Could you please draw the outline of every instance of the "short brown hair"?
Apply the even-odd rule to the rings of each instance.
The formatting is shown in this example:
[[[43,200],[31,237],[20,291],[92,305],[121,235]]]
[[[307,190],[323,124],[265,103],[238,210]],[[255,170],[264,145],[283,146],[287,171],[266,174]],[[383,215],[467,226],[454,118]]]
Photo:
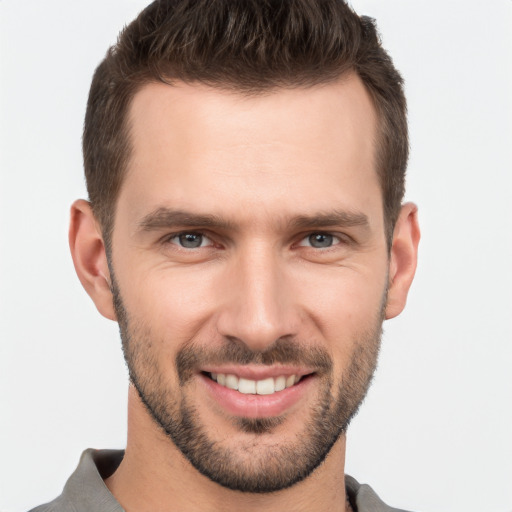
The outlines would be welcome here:
[[[87,106],[83,139],[84,166],[89,198],[109,251],[117,198],[131,151],[127,115],[133,95],[145,84],[160,81],[171,84],[176,81],[197,82],[246,94],[255,94],[275,88],[308,87],[333,81],[350,70],[357,73],[372,97],[378,116],[378,136],[376,152],[377,170],[382,189],[387,236],[391,239],[403,196],[408,152],[408,137],[405,101],[402,78],[382,46],[373,19],[360,17],[342,0],[157,0],[144,9],[137,18],[120,33],[117,43],[110,48],[94,74]]]

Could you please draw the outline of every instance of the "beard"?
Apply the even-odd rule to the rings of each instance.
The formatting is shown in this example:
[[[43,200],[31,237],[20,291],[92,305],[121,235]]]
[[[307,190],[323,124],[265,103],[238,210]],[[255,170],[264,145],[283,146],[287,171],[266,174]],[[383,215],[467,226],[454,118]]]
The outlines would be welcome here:
[[[130,380],[144,405],[156,424],[176,446],[197,471],[223,487],[247,493],[266,493],[278,491],[294,485],[307,477],[324,461],[334,444],[346,430],[351,420],[356,414],[369,388],[377,363],[384,315],[385,293],[380,311],[377,311],[370,325],[354,340],[350,362],[336,384],[331,355],[324,348],[308,345],[295,339],[281,338],[263,352],[253,352],[240,340],[226,339],[221,347],[210,348],[207,344],[187,343],[176,353],[175,364],[179,384],[169,387],[155,346],[165,346],[161,339],[155,339],[147,325],[133,319],[125,308],[112,272],[112,289],[125,360],[128,368]],[[271,365],[277,363],[315,368],[319,392],[309,410],[300,432],[286,435],[285,441],[272,440],[272,433],[287,420],[285,416],[266,418],[231,418],[232,425],[241,433],[240,442],[236,445],[213,439],[212,432],[216,429],[200,419],[200,414],[186,393],[197,372],[206,365],[219,365],[225,363]]]

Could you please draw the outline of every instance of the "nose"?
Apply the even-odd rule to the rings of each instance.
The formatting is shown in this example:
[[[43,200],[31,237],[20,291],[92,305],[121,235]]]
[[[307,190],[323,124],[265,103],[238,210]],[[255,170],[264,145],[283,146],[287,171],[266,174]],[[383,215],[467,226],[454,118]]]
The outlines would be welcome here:
[[[221,309],[217,321],[217,327],[220,334],[225,337],[238,340],[254,351],[263,352],[281,338],[295,336],[299,326],[300,317],[298,305],[294,303],[292,284],[286,274],[286,263],[281,256],[269,249],[252,247],[235,258],[224,278],[222,288]]]

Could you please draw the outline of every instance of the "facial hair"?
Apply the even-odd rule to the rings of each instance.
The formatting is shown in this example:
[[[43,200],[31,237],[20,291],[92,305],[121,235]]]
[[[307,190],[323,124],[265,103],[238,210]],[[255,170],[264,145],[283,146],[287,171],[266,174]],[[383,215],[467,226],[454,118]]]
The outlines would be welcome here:
[[[312,346],[289,337],[281,338],[263,352],[254,352],[241,342],[227,338],[222,346],[213,348],[196,343],[185,344],[177,353],[175,364],[179,383],[171,389],[165,380],[155,346],[162,346],[161,340],[155,339],[147,325],[133,319],[123,304],[119,289],[113,277],[112,289],[124,354],[131,382],[150,415],[196,470],[223,487],[247,493],[266,493],[278,491],[294,485],[310,475],[325,459],[335,443],[346,430],[359,408],[371,383],[378,359],[386,294],[383,299],[381,310],[377,312],[370,325],[353,341],[354,346],[349,364],[336,386],[331,356],[324,347]],[[281,424],[286,421],[286,417],[258,418],[235,418],[231,421],[242,434],[248,435],[249,440],[235,446],[226,446],[211,437],[208,425],[201,422],[198,412],[185,393],[201,367],[226,363],[271,365],[277,363],[314,368],[320,390],[300,433],[287,438],[285,442],[275,443],[262,442]]]

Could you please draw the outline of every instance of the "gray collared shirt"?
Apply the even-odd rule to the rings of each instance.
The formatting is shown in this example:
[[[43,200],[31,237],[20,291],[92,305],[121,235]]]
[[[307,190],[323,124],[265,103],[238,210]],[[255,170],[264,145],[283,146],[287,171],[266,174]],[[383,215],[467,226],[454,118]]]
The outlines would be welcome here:
[[[124,455],[124,450],[98,450],[88,449],[83,452],[77,468],[67,481],[61,495],[51,502],[34,508],[29,512],[124,512],[124,510],[104,483],[104,479],[113,474],[119,465]],[[392,508],[383,503],[371,487],[365,484],[360,484],[353,478],[346,474],[345,481],[348,498],[355,512],[407,512],[399,509]]]

